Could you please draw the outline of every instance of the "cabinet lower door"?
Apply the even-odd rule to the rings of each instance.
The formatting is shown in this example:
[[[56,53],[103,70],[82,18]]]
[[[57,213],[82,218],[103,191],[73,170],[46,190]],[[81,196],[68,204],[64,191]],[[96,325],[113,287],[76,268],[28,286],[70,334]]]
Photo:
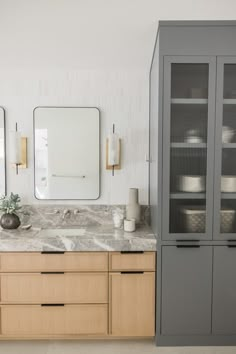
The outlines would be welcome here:
[[[235,275],[236,267],[236,248],[229,245],[229,247],[225,246],[214,246],[214,261],[213,292],[213,334],[219,334],[236,335],[236,279]]]
[[[155,310],[155,272],[144,273],[114,273],[110,274],[110,334],[121,336],[154,336]]]
[[[54,306],[26,305],[3,305],[1,308],[1,335],[14,336],[21,335],[25,336],[50,335],[71,335],[80,334],[103,335],[107,334],[107,305],[76,305]]]
[[[161,310],[161,331],[162,335],[203,335],[211,333],[211,307],[212,285],[212,247],[206,246],[162,246],[162,286],[161,301],[162,305]]]

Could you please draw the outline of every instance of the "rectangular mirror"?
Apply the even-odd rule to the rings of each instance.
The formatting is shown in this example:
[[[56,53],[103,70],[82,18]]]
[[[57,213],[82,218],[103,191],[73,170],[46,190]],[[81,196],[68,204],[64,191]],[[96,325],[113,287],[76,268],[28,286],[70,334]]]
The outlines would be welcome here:
[[[5,112],[3,108],[1,106],[0,109],[0,196],[2,196],[6,195],[6,162],[5,143]]]
[[[34,141],[35,163],[35,197],[38,199],[65,199],[69,200],[76,199],[82,199],[86,200],[99,198],[100,192],[100,116],[98,108],[66,107],[37,107],[34,111]]]

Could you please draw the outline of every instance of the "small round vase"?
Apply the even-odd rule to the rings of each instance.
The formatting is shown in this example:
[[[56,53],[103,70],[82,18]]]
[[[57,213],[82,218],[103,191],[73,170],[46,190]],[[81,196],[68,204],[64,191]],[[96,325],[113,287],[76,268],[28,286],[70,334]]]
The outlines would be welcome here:
[[[0,224],[3,229],[17,229],[20,225],[21,223],[19,218],[16,214],[12,213],[13,214],[7,213],[6,213],[2,215],[0,220]]]

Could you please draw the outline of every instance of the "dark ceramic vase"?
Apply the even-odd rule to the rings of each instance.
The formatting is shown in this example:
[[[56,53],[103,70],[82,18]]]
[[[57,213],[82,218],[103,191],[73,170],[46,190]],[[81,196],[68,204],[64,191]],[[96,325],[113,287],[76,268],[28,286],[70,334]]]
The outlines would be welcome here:
[[[20,225],[21,223],[19,218],[16,214],[12,213],[13,214],[7,213],[6,213],[2,215],[0,220],[0,224],[3,229],[17,229]]]

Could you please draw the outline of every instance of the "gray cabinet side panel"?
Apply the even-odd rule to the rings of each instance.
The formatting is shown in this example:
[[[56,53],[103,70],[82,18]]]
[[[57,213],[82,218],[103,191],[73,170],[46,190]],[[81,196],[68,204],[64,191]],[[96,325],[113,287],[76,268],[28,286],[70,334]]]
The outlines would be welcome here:
[[[212,289],[212,247],[208,246],[202,246],[198,248],[178,248],[174,246],[162,246],[162,291],[161,328],[161,335],[206,335],[211,333],[211,311]]]
[[[150,73],[150,104],[149,139],[150,148],[149,165],[149,201],[151,209],[151,226],[156,236],[158,235],[160,224],[158,220],[158,200],[160,196],[158,194],[159,174],[159,167],[158,163],[160,163],[158,156],[160,156],[162,134],[160,134],[158,130],[159,120],[160,115],[159,114],[160,107],[159,104],[159,87],[161,80],[160,81],[159,68],[160,63],[159,60],[159,39],[158,35],[157,35],[151,68]]]
[[[226,246],[215,246],[214,249],[213,286],[213,334],[225,334],[229,335],[236,334],[236,279],[235,275],[236,265],[236,248],[230,248]]]

